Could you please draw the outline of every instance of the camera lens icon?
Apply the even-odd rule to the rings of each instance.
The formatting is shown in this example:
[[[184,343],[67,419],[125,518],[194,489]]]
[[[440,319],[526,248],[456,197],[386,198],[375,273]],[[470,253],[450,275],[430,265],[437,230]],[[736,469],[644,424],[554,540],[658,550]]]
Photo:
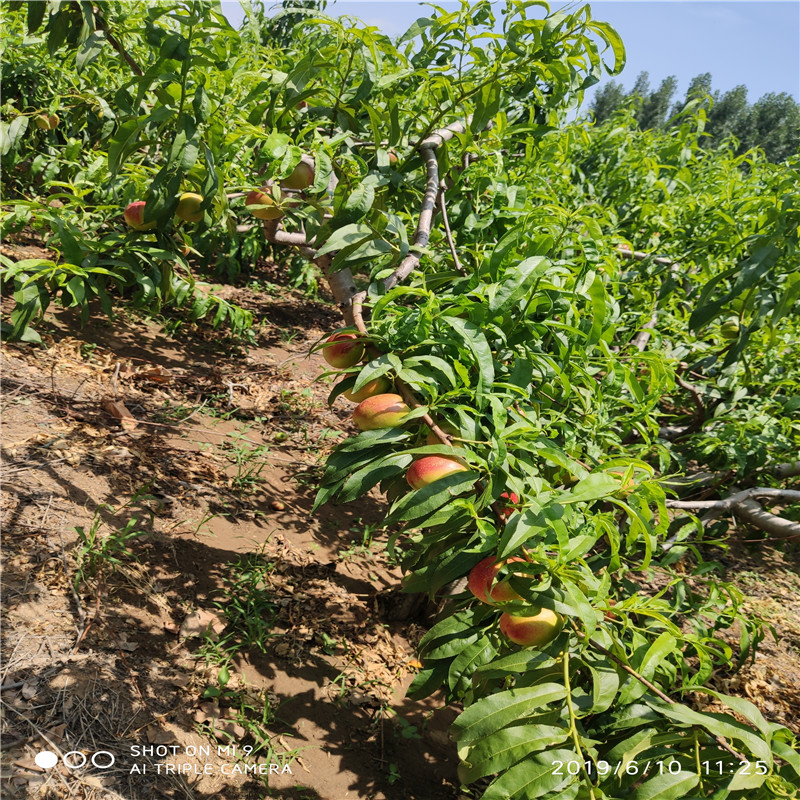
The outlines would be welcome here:
[[[110,769],[115,763],[116,759],[113,753],[106,751],[97,751],[89,757],[81,751],[74,750],[60,755],[48,750],[44,750],[36,754],[34,758],[34,763],[43,770],[52,769],[61,761],[66,768],[72,770],[80,769],[90,763],[94,767],[98,769]]]
[[[59,759],[57,754],[51,751],[45,750],[36,754],[34,758],[34,763],[39,767],[46,770],[52,768],[57,764]]]

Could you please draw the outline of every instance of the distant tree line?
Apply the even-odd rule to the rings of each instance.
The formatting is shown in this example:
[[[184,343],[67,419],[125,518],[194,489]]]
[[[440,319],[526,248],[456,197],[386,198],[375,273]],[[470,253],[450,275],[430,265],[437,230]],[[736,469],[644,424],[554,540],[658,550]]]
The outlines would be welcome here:
[[[642,129],[666,129],[679,122],[677,116],[690,104],[700,103],[705,107],[707,118],[705,130],[707,146],[716,146],[732,135],[739,141],[735,151],[741,153],[756,146],[761,147],[770,161],[779,162],[800,151],[800,105],[788,93],[766,93],[751,105],[747,99],[747,88],[742,84],[724,93],[711,89],[712,77],[710,73],[703,73],[693,78],[682,101],[672,102],[678,83],[675,76],[666,77],[656,89],[650,89],[648,72],[640,72],[631,91],[626,91],[622,85],[614,81],[607,82],[595,95],[590,108],[591,114],[598,123],[608,119],[618,109],[628,103],[633,105],[638,125]]]

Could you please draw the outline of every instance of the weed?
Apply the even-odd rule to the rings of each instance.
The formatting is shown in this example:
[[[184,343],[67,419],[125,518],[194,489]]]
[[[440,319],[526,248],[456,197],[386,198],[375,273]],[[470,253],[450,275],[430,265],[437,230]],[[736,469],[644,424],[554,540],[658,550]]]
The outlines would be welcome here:
[[[274,563],[266,560],[259,554],[249,554],[232,565],[230,574],[223,579],[223,586],[219,591],[219,597],[214,600],[214,605],[225,614],[229,624],[217,642],[207,639],[200,652],[210,663],[227,664],[235,654],[244,648],[254,646],[265,653],[267,641],[275,635],[271,630],[276,611],[269,585],[269,577],[274,569]]]
[[[83,359],[90,362],[94,360],[95,356],[95,351],[98,347],[97,343],[83,342],[80,346],[80,354]]]
[[[198,725],[198,731],[215,739],[225,737],[230,745],[236,745],[236,755],[239,762],[249,764],[259,761],[278,766],[279,770],[292,763],[299,754],[298,749],[279,753],[274,749],[269,726],[275,722],[274,705],[266,689],[256,691],[246,686],[235,689],[227,688],[231,676],[227,665],[223,665],[219,672],[216,686],[209,686],[203,695],[204,699],[214,699],[224,711],[224,724],[229,722],[241,726],[246,733],[243,739],[237,738],[223,728],[218,729],[213,722],[206,722]]]
[[[287,344],[291,344],[294,340],[300,336],[302,332],[300,330],[296,330],[282,329],[281,332],[281,341]]]
[[[279,406],[280,410],[292,416],[305,416],[312,409],[314,402],[312,389],[307,388],[299,392],[288,389],[282,389],[280,395]]]
[[[199,407],[189,405],[182,403],[173,406],[170,400],[164,402],[162,409],[155,414],[156,421],[167,424],[181,422],[197,411]]]
[[[231,487],[244,494],[252,494],[260,481],[260,476],[265,466],[263,458],[269,451],[269,447],[264,445],[249,446],[240,440],[234,439],[222,443],[221,448],[232,461],[236,468],[236,473],[231,479]]]
[[[324,470],[322,466],[313,465],[309,465],[298,468],[292,472],[292,477],[296,483],[300,488],[311,487],[316,488],[322,478]]]
[[[110,515],[116,515],[136,502],[155,499],[140,492],[134,495],[131,500],[117,508],[107,504],[102,504],[96,508],[91,524],[86,528],[79,526],[74,527],[80,541],[75,547],[76,571],[73,581],[76,591],[90,580],[95,580],[100,592],[109,575],[113,573],[126,561],[137,559],[130,547],[130,543],[137,538],[145,535],[148,531],[140,529],[138,517],[133,516],[120,528],[113,527],[103,520],[101,515],[104,510]]]
[[[354,525],[349,528],[350,532],[355,533],[360,532],[361,536],[360,543],[353,543],[346,549],[339,551],[339,557],[344,560],[358,557],[362,555],[370,554],[374,544],[374,535],[380,527],[379,523],[373,524],[365,523],[359,518]]]

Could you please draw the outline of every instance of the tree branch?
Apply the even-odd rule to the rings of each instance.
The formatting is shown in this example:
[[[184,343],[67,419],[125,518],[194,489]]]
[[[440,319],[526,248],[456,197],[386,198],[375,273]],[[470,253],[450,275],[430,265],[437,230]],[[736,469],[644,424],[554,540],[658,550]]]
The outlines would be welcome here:
[[[426,163],[426,187],[418,223],[409,253],[392,274],[383,281],[386,291],[402,282],[419,265],[422,250],[428,243],[433,221],[433,216],[440,184],[438,164],[436,152],[441,145],[450,140],[457,134],[466,132],[472,119],[471,115],[464,120],[458,121],[436,131],[422,141],[416,146]]]
[[[465,276],[466,272],[459,259],[457,253],[452,235],[447,212],[445,198],[446,185],[444,181],[440,181],[439,202],[446,238],[454,263],[455,268],[460,274]]]
[[[765,487],[758,487],[739,491],[722,500],[688,501],[666,500],[667,507],[691,510],[707,510],[718,516],[727,511],[731,510],[738,504],[756,497],[768,498],[791,503],[800,502],[800,490],[777,489]]]
[[[662,700],[671,705],[676,705],[678,704],[642,675],[609,650],[594,640],[589,638],[581,631],[574,627],[576,634],[594,648],[608,657],[624,670],[647,688]],[[748,759],[731,747],[723,737],[709,733],[722,748],[733,755],[741,762],[748,762]]]
[[[652,257],[654,263],[664,266],[678,266],[676,262],[664,257],[653,257],[649,254],[641,251],[634,251],[622,246],[617,246],[616,252],[626,258],[641,261]]]
[[[768,512],[752,498],[765,498],[790,504],[800,502],[800,490],[778,489],[763,487],[758,487],[739,491],[722,500],[702,501],[704,500],[688,501],[666,500],[667,508],[695,511],[705,510],[706,514],[700,520],[704,524],[712,521],[727,512],[733,513],[749,524],[777,538],[788,539],[800,538],[800,524]]]
[[[143,71],[123,46],[109,30],[107,22],[99,9],[95,6],[93,9],[95,20],[99,30],[103,32],[108,42],[126,62],[132,71],[138,76],[143,76]],[[80,8],[77,2],[75,5]]]

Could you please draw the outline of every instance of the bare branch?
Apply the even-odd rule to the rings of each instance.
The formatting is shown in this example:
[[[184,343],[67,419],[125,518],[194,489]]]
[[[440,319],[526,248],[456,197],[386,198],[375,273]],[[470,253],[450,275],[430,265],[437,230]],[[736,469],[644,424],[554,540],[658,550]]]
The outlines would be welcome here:
[[[727,512],[731,512],[753,526],[778,538],[787,539],[800,538],[800,524],[768,512],[752,498],[763,498],[790,504],[800,502],[800,490],[778,489],[763,487],[757,487],[739,491],[722,500],[697,501],[685,501],[667,500],[666,505],[670,508],[707,512],[700,521],[705,524],[712,521]]]
[[[734,510],[739,517],[751,525],[773,536],[784,539],[800,539],[800,523],[791,521],[763,509],[760,504],[752,500],[746,500],[736,506]]]
[[[736,505],[753,498],[765,498],[792,503],[800,502],[800,490],[777,489],[766,487],[757,487],[737,492],[724,499],[718,500],[692,500],[688,501],[666,500],[666,506],[674,508],[692,510],[706,510],[718,516],[725,512],[733,509]]]
[[[793,462],[782,464],[767,468],[774,476],[783,478],[788,477],[800,476],[800,461]]]
[[[103,32],[108,42],[126,62],[132,71],[138,76],[143,76],[143,70],[111,32],[109,29],[108,24],[99,8],[95,6],[93,9],[95,20],[99,30]],[[74,5],[80,9],[79,4],[75,3]]]
[[[653,257],[649,254],[641,251],[632,251],[626,247],[618,246],[616,252],[626,258],[641,261],[652,257],[654,263],[664,266],[678,266],[676,262],[664,257]]]
[[[642,327],[641,331],[633,338],[632,343],[634,347],[641,352],[645,349],[648,342],[651,337],[651,332],[655,327],[658,319],[656,310],[654,311],[650,319]]]
[[[448,217],[445,199],[446,184],[441,180],[439,194],[439,203],[445,231],[446,238],[454,263],[456,270],[462,275],[466,275],[466,272],[459,260],[452,235]]]
[[[697,412],[698,419],[704,419],[706,414],[706,408],[699,389],[693,385],[685,381],[678,375],[675,376],[676,383],[690,393]]]
[[[418,266],[421,256],[420,250],[426,246],[429,240],[440,180],[436,152],[441,145],[451,139],[457,134],[466,132],[472,119],[471,115],[464,120],[456,122],[436,131],[421,141],[417,147],[426,163],[426,187],[418,223],[409,253],[391,275],[384,280],[384,287],[388,290],[402,282]]]

